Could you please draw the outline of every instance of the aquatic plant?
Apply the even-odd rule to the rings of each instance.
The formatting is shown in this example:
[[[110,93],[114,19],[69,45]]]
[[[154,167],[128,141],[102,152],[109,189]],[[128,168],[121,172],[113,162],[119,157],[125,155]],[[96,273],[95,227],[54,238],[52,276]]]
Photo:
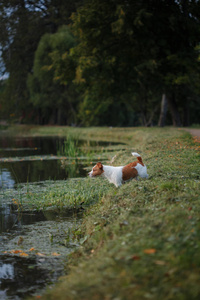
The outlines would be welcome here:
[[[79,147],[78,148],[78,143],[79,139],[78,136],[75,136],[70,133],[69,133],[63,144],[63,145],[60,146],[57,153],[58,153],[59,156],[65,156],[71,158],[77,158],[80,154],[81,153]]]

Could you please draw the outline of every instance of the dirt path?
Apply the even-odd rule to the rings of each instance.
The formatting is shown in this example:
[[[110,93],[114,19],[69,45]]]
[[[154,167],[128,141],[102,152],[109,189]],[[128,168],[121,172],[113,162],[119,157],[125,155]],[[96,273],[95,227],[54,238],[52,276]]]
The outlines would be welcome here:
[[[185,128],[187,129],[183,129],[189,132],[192,136],[198,138],[196,139],[200,140],[200,129],[189,129]]]

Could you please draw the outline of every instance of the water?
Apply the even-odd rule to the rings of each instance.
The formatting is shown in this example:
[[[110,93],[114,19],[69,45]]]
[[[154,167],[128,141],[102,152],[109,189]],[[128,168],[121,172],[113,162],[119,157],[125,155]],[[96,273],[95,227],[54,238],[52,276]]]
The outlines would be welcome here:
[[[64,140],[60,138],[50,137],[16,138],[0,137],[0,188],[13,188],[16,184],[21,183],[42,181],[47,180],[58,180],[65,179],[71,176],[70,171],[70,167],[63,169],[61,167],[59,158],[57,156],[57,152],[60,146],[64,141]],[[73,175],[73,177],[80,177],[85,176],[84,166],[80,165],[79,167]]]
[[[67,245],[65,241],[67,230],[80,224],[81,216],[75,215],[67,215],[59,216],[52,212],[24,212],[20,214],[17,210],[16,204],[1,204],[0,207],[0,300],[19,300],[32,295],[40,295],[45,286],[56,282],[63,273],[64,267],[68,254],[78,245],[69,240]]]
[[[40,185],[47,180],[61,180],[74,177],[82,177],[87,175],[86,167],[89,163],[80,159],[76,164],[69,162],[63,169],[61,166],[61,161],[57,154],[58,150],[65,140],[57,137],[45,137],[11,138],[0,135],[0,186],[2,202],[0,198],[0,299],[19,300],[31,295],[39,295],[46,285],[53,283],[63,274],[64,266],[69,253],[79,246],[68,236],[68,232],[80,224],[81,216],[63,215],[61,216],[51,212],[19,212],[15,204],[7,203],[3,196],[7,189],[17,189],[19,183],[32,183]],[[88,146],[97,147],[108,146],[110,143],[100,143],[93,142]],[[80,141],[80,146],[84,143]]]
[[[71,242],[65,243],[65,239],[67,230],[76,226],[80,221],[80,217],[67,215],[61,216],[50,213],[34,212],[27,212],[19,213],[15,204],[6,203],[0,199],[0,299],[19,300],[31,295],[37,295],[48,284],[54,283],[63,273],[66,257],[77,245]],[[34,183],[51,179],[56,180],[65,179],[69,177],[78,177],[85,176],[86,172],[81,164],[79,166],[75,165],[63,169],[57,156],[57,151],[64,140],[60,138],[49,137],[39,138],[16,138],[0,137],[0,189],[3,190],[16,188],[18,183],[36,182]]]
[[[21,299],[34,293],[36,289],[42,289],[47,282],[49,277],[47,271],[37,266],[36,259],[34,258],[24,260],[23,258],[17,257],[14,258],[2,255],[0,259],[0,284],[1,288],[0,291],[0,299],[9,299],[16,300]]]
[[[58,150],[64,142],[64,138],[52,137],[12,137],[0,136],[0,189],[14,188],[19,183],[35,182],[49,180],[64,180],[68,178],[80,177],[84,177],[88,174],[85,168],[89,165],[85,160],[79,160],[78,164],[70,163],[62,169],[60,161],[61,157],[57,156]],[[88,143],[89,147],[94,147],[98,148],[107,146],[112,144],[105,142],[97,142],[93,141],[93,142]],[[82,145],[86,142],[80,140],[78,146]]]

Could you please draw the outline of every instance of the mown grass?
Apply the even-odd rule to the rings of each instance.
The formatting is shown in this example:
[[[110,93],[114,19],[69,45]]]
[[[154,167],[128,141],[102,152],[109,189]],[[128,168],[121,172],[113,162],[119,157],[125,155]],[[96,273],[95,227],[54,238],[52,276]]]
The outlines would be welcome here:
[[[117,189],[102,178],[97,180],[84,179],[76,189],[75,197],[88,192],[88,204],[90,200],[92,185],[97,196],[91,201],[93,205],[86,209],[80,231],[80,248],[72,254],[66,268],[67,275],[63,277],[56,287],[48,291],[41,299],[108,299],[160,299],[199,299],[200,295],[200,200],[199,143],[188,134],[183,131],[170,128],[136,128],[118,128],[62,129],[62,134],[67,131],[80,132],[91,139],[118,141],[125,142],[127,146],[125,150],[117,152],[113,165],[123,165],[132,161],[131,151],[136,151],[141,154],[146,165],[150,176],[148,180],[132,181]],[[64,201],[64,190],[61,196],[58,192],[62,192],[62,186],[54,194],[57,203]],[[42,134],[51,128],[37,128],[37,134]],[[42,196],[49,198],[52,192],[48,189]]]
[[[118,189],[111,185],[106,194],[101,197],[99,201],[86,211],[81,229],[83,237],[80,241],[82,245],[78,250],[71,255],[71,260],[67,268],[68,273],[54,289],[46,293],[41,299],[150,299],[199,299],[200,293],[200,287],[199,283],[200,277],[200,217],[199,158],[199,144],[194,142],[190,135],[181,131],[169,129],[162,130],[156,129],[125,130],[125,138],[128,142],[127,151],[119,152],[113,165],[120,165],[132,161],[130,154],[130,144],[134,145],[133,149],[142,154],[144,161],[147,165],[150,176],[149,180],[132,181]],[[103,178],[96,185],[96,189],[100,189],[104,182]]]

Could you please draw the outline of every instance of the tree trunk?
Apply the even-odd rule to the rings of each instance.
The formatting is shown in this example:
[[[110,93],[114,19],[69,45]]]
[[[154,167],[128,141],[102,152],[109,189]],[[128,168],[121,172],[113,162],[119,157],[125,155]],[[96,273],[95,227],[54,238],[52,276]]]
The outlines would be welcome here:
[[[168,103],[172,118],[173,126],[178,127],[176,126],[181,126],[180,116],[179,113],[178,109],[177,104],[174,97],[172,95],[171,97],[167,97]]]
[[[142,111],[141,114],[142,126],[146,127],[147,125],[146,116],[144,111]]]
[[[154,116],[157,111],[159,106],[157,104],[154,109],[152,109],[150,116],[147,123],[146,122],[146,127],[154,126],[153,125],[153,120]]]
[[[165,94],[162,95],[161,106],[160,116],[159,119],[158,126],[163,127],[165,126],[166,116],[168,108],[167,98]]]
[[[188,126],[190,125],[189,110],[189,103],[188,99],[187,99],[183,109],[183,126]]]

